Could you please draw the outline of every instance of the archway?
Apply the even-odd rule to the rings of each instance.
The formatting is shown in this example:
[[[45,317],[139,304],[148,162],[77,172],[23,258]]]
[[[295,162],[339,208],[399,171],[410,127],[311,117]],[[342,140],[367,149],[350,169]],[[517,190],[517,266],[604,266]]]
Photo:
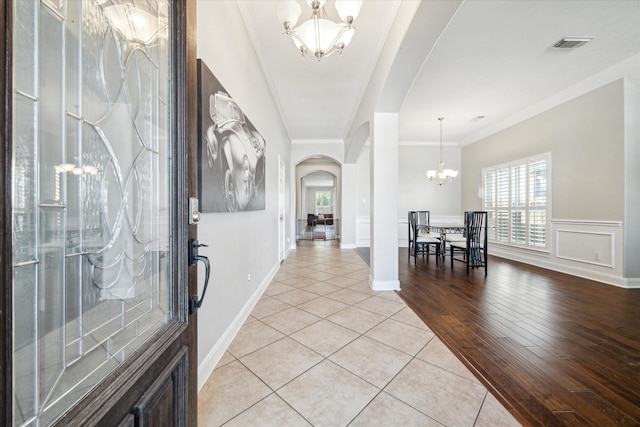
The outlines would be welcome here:
[[[296,216],[297,220],[296,233],[296,240],[340,240],[341,184],[341,165],[333,159],[323,156],[315,156],[304,160],[296,165]]]

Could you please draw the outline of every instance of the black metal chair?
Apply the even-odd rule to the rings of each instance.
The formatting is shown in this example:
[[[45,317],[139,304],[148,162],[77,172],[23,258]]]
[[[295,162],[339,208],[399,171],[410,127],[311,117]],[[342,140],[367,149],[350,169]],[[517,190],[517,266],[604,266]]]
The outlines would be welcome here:
[[[429,211],[409,211],[408,216],[408,229],[409,237],[408,260],[413,255],[415,264],[418,255],[426,256],[428,261],[428,256],[436,256],[436,264],[440,256],[440,240],[434,237],[429,234]],[[435,251],[431,251],[431,246],[435,246]]]
[[[487,212],[483,211],[467,211],[465,214],[465,224],[466,240],[461,242],[449,242],[451,265],[453,269],[453,261],[459,261],[466,264],[467,274],[469,273],[469,268],[485,268],[485,277],[487,273]],[[462,258],[456,258],[454,254],[462,254]]]

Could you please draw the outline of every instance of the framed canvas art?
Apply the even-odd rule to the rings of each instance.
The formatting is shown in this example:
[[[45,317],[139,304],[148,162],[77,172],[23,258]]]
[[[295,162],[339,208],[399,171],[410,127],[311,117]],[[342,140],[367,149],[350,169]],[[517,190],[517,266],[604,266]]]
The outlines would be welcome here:
[[[240,107],[227,92],[202,60],[198,58],[198,125],[199,133],[198,186],[201,212],[233,212],[265,209],[265,141],[245,115]]]

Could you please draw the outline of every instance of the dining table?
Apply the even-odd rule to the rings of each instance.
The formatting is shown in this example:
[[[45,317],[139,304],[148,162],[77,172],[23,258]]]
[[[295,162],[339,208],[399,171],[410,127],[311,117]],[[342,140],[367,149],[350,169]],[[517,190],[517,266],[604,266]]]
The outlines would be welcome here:
[[[430,224],[426,227],[430,233],[439,233],[440,243],[440,254],[441,260],[440,267],[443,268],[445,267],[446,248],[447,237],[446,239],[447,234],[456,234],[463,235],[466,231],[466,226],[458,224],[437,224]]]

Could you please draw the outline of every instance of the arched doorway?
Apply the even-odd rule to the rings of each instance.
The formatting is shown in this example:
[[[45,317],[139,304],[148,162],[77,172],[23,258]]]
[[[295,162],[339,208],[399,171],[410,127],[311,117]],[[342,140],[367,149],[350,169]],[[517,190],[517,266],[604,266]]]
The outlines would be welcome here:
[[[296,165],[296,216],[297,220],[296,237],[297,241],[338,241],[340,237],[341,185],[341,165],[331,158],[319,156],[307,159]]]

